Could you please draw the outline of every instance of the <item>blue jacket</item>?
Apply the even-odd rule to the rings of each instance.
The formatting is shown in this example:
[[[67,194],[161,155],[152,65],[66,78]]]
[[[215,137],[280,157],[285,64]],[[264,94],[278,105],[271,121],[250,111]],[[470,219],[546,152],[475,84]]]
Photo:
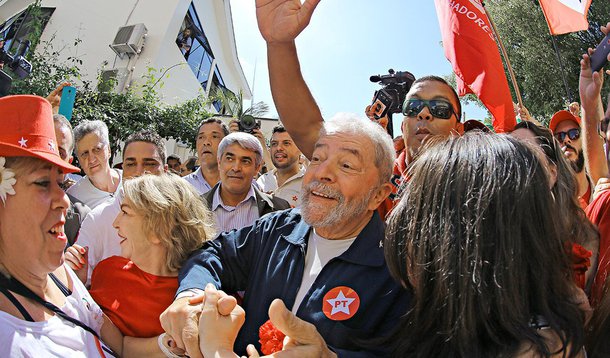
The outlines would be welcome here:
[[[191,288],[203,289],[210,281],[227,292],[246,291],[243,304],[246,314],[246,320],[235,342],[235,353],[245,354],[245,348],[250,342],[260,349],[258,328],[268,320],[268,308],[274,298],[281,298],[289,309],[294,305],[295,298],[303,277],[308,237],[311,227],[302,220],[299,208],[273,213],[257,220],[253,226],[223,234],[192,255],[181,270],[179,278],[180,284],[179,292]],[[385,264],[382,243],[384,232],[384,224],[376,212],[346,252],[330,261],[322,270],[297,311],[297,316],[315,325],[330,348],[340,356],[351,357],[373,357],[388,356],[387,344],[370,340],[389,335],[406,312],[411,295],[392,279]],[[339,285],[349,287],[357,293],[361,304],[354,315],[343,321],[332,320],[323,312],[324,296]]]

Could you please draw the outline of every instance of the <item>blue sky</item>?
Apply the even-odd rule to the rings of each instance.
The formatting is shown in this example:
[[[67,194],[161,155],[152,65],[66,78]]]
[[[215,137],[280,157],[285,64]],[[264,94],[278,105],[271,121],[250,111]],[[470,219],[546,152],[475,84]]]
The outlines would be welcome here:
[[[385,74],[389,68],[399,71],[410,71],[417,77],[432,74],[444,76],[451,73],[451,66],[444,56],[441,44],[441,37],[433,0],[323,0],[319,4],[308,27],[296,40],[303,75],[326,119],[338,112],[351,112],[364,116],[364,107],[371,102],[374,92],[381,86],[368,80],[372,74]],[[254,102],[263,101],[272,107],[268,117],[277,117],[270,92],[266,56],[266,47],[256,23],[255,0],[230,0],[239,59],[254,95]],[[464,108],[467,118],[482,120],[486,115],[486,110],[470,104]],[[394,114],[395,135],[400,133],[399,125],[402,118],[399,114]]]

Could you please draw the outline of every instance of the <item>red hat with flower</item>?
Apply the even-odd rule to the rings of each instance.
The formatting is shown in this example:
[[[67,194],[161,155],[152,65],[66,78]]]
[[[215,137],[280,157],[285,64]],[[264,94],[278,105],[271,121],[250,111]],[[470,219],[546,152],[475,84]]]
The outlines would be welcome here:
[[[35,157],[49,162],[59,167],[64,173],[77,172],[81,170],[62,160],[59,155],[54,127],[52,108],[49,102],[42,97],[30,95],[16,95],[0,98],[0,153],[0,157],[7,157],[24,156]]]

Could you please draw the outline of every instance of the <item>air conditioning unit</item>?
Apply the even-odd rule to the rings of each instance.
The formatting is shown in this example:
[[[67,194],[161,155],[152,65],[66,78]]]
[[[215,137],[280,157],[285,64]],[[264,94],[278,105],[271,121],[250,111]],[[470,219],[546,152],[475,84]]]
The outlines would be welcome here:
[[[103,92],[112,92],[121,93],[125,87],[130,76],[130,71],[126,67],[122,67],[109,70],[102,71],[98,85],[98,91]]]
[[[122,58],[125,53],[130,57],[135,54],[139,54],[142,49],[147,32],[147,27],[142,23],[120,27],[111,45],[110,46],[117,55]]]

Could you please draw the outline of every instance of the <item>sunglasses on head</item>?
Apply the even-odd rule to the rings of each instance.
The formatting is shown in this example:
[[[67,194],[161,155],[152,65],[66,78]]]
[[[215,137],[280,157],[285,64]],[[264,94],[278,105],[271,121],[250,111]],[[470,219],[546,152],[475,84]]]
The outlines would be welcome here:
[[[436,100],[409,99],[404,102],[402,112],[404,116],[411,117],[415,117],[422,111],[424,107],[428,108],[432,116],[436,118],[441,119],[447,120],[451,118],[453,114],[455,114],[452,104],[448,101],[440,99]]]
[[[554,134],[555,138],[561,143],[563,143],[566,137],[566,136],[571,140],[575,140],[579,138],[580,136],[580,129],[578,128],[574,128],[564,132],[558,132]]]

